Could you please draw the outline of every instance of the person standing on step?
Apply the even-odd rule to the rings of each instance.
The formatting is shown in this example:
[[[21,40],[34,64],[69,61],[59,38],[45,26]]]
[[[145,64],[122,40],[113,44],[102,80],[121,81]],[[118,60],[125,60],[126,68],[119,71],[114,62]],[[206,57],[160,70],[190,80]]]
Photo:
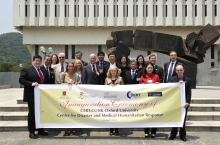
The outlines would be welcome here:
[[[186,102],[184,106],[183,106],[186,110],[186,112],[184,120],[183,127],[180,127],[180,131],[179,132],[180,138],[182,141],[186,141],[186,133],[185,124],[187,115],[188,107],[190,106],[191,98],[191,83],[190,79],[186,77],[182,74],[184,74],[184,67],[181,65],[177,65],[176,68],[176,73],[177,75],[171,78],[171,82],[174,82],[185,83],[185,94]],[[175,139],[177,134],[178,129],[179,128],[176,127],[172,128],[172,130],[170,134],[169,140],[171,140]]]
[[[40,66],[42,62],[42,57],[38,55],[34,55],[36,56],[33,56],[32,66],[25,68],[22,69],[21,74],[18,82],[25,86],[24,87],[23,101],[28,103],[28,123],[29,137],[33,139],[37,139],[38,137],[35,133],[36,130],[38,130],[38,135],[48,136],[47,135],[49,134],[42,129],[36,129],[35,122],[35,115],[34,92],[34,88],[40,84],[48,84],[47,80],[45,80],[45,77],[43,72],[40,68]]]

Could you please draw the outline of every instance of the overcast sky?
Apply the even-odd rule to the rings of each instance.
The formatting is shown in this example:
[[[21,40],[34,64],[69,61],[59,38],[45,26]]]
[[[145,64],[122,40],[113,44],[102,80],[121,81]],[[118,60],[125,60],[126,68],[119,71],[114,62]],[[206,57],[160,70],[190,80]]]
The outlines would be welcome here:
[[[0,0],[0,34],[4,33],[13,32],[18,32],[18,31],[14,29],[13,24],[13,0]]]

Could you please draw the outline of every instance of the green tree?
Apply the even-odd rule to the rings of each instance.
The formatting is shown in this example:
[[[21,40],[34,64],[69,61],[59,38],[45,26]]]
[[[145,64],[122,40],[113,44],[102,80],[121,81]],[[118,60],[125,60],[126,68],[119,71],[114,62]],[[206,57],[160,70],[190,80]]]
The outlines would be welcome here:
[[[12,67],[14,66],[10,63],[5,63],[1,65],[0,68],[0,72],[10,72]]]

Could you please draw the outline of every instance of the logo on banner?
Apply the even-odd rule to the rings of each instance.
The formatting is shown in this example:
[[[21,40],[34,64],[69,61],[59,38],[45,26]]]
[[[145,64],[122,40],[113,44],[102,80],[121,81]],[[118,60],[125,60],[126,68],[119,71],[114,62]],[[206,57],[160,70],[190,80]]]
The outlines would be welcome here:
[[[109,92],[105,92],[104,94],[104,98],[118,98],[119,94],[113,94]]]
[[[142,94],[138,93],[133,93],[130,91],[127,92],[127,96],[130,100],[132,97],[136,98],[140,98],[140,95]]]
[[[91,97],[92,98],[97,97],[97,95],[95,94],[87,94],[84,92],[80,92],[78,98],[84,99],[85,98]]]
[[[67,96],[67,92],[66,91],[62,91],[62,96],[61,94],[60,99],[71,99],[71,98]]]

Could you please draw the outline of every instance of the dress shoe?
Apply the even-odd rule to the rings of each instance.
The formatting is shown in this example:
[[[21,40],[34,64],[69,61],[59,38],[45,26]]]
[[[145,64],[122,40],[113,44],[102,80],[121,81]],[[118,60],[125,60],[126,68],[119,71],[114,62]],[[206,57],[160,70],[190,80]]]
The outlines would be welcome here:
[[[43,131],[38,131],[38,135],[47,136],[48,136],[48,133],[42,130]]]
[[[109,135],[112,136],[113,134],[113,132],[110,132]]]
[[[173,140],[177,137],[172,135],[171,135],[169,138],[169,140]]]
[[[180,138],[180,139],[185,142],[187,140],[185,139],[187,138],[184,137]]]
[[[155,138],[155,134],[151,134],[151,138]]]
[[[145,134],[145,138],[148,138],[150,136],[147,134]]]
[[[33,139],[37,139],[38,137],[35,133],[31,133],[30,132],[29,137]]]

